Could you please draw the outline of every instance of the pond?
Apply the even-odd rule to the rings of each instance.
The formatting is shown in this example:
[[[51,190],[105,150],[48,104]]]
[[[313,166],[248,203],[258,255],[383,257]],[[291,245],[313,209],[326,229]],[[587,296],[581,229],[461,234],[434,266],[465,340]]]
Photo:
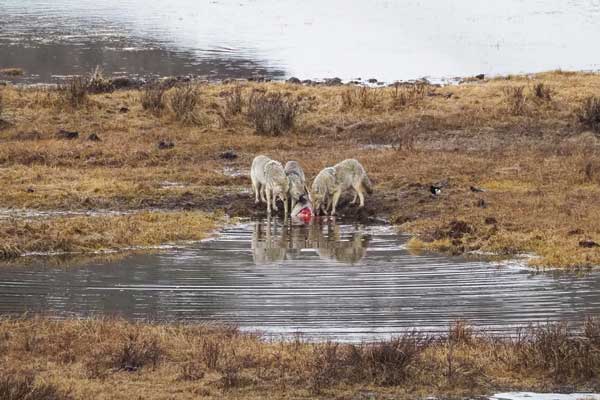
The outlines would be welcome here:
[[[211,240],[153,254],[133,254],[107,261],[61,266],[44,257],[35,258],[33,265],[7,265],[0,267],[0,314],[41,313],[57,317],[110,315],[139,320],[182,321],[219,321],[235,324],[246,330],[257,330],[268,336],[288,336],[300,333],[310,340],[336,339],[342,341],[376,340],[414,328],[430,332],[444,332],[453,320],[464,319],[479,328],[499,335],[514,334],[516,326],[562,320],[580,324],[588,315],[600,313],[600,274],[590,273],[580,276],[564,273],[539,273],[508,263],[498,263],[432,254],[413,255],[406,248],[407,236],[399,233],[390,225],[362,225],[330,220],[308,224],[284,223],[278,220],[259,220],[224,228]]]
[[[18,81],[47,82],[64,75],[88,73],[98,64],[108,73],[148,76],[193,74],[211,78],[244,78],[257,74],[276,79],[294,76],[311,80],[337,76],[345,80],[376,78],[387,82],[425,77],[437,79],[480,74],[526,73],[559,68],[597,70],[600,64],[590,44],[600,35],[600,0],[571,1],[555,0],[484,2],[474,0],[450,1],[381,0],[369,2],[335,0],[324,2],[312,0],[300,2],[289,0],[267,1],[245,0],[175,0],[167,2],[151,2],[139,0],[106,0],[101,2],[89,0],[2,0],[0,4],[0,67],[22,67],[28,73]]]

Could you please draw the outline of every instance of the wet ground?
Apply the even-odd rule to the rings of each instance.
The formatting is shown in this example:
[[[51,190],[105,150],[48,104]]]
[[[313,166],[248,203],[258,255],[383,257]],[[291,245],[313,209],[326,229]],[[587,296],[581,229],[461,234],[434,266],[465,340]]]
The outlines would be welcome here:
[[[589,51],[590,41],[600,35],[600,3],[595,0],[579,1],[543,0],[532,2],[513,0],[495,3],[468,0],[459,2],[379,1],[369,3],[339,0],[326,2],[311,1],[215,1],[177,0],[166,3],[137,0],[59,0],[53,1],[5,0],[0,3],[0,67],[21,67],[27,72],[23,77],[1,79],[31,82],[48,82],[65,75],[88,73],[98,64],[109,74],[156,76],[192,74],[209,78],[243,78],[260,75],[274,79],[295,76],[305,79],[319,79],[337,76],[345,80],[376,78],[387,82],[426,76],[434,79],[489,74],[526,73],[552,69],[598,69],[600,65],[594,51]]]
[[[564,320],[579,324],[587,315],[600,313],[600,274],[594,273],[579,276],[563,273],[535,273],[514,263],[494,263],[428,254],[412,255],[404,248],[408,237],[397,233],[391,226],[351,224],[339,220],[308,224],[260,220],[226,228],[214,239],[182,248],[154,254],[134,254],[112,260],[64,266],[44,258],[37,258],[32,266],[7,265],[0,267],[0,314],[18,314],[36,312],[59,316],[114,315],[134,319],[201,321],[222,321],[236,324],[245,329],[261,331],[268,335],[292,335],[301,331],[309,339],[372,340],[414,328],[434,332],[445,331],[449,323],[457,319],[464,319],[482,329],[502,335],[515,333],[515,326],[539,322]]]

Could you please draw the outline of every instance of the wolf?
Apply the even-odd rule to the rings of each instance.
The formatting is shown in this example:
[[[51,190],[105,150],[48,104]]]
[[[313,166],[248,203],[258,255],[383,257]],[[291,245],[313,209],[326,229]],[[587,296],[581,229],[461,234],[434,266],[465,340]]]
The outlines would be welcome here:
[[[264,174],[264,168],[267,163],[272,160],[268,157],[263,155],[259,155],[254,158],[252,163],[251,170],[250,174],[252,183],[253,191],[255,195],[255,203],[257,204],[261,201],[266,203],[265,194],[265,188],[266,182]]]
[[[364,207],[364,192],[372,194],[372,184],[363,166],[356,159],[347,159],[331,167],[325,168],[319,173],[313,182],[310,194],[314,209],[317,213],[325,205],[325,214],[330,208],[330,215],[334,216],[336,212],[336,207],[340,197],[344,192],[350,189],[354,189],[355,195],[352,204],[356,204],[357,196],[360,200],[359,207]]]
[[[284,169],[286,174],[289,179],[290,183],[289,195],[291,204],[289,209],[293,210],[295,207],[297,202],[304,200],[308,192],[306,185],[305,177],[304,172],[300,165],[297,161],[288,161],[286,164]]]
[[[265,189],[268,215],[271,213],[271,199],[272,201],[272,208],[277,212],[276,200],[278,196],[283,201],[284,207],[284,216],[287,217],[288,213],[288,195],[290,187],[290,182],[288,177],[285,173],[284,169],[280,162],[273,160],[267,162],[264,166]]]

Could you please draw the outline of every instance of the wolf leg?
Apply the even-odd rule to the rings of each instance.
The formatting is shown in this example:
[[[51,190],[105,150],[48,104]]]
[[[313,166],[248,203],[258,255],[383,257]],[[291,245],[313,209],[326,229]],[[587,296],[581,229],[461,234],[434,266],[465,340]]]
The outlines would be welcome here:
[[[271,202],[270,200],[271,192],[270,190],[265,188],[267,200],[266,199],[267,207],[267,212],[269,216],[271,213]]]
[[[331,214],[329,215],[333,216],[335,215],[336,209],[337,204],[341,195],[341,191],[339,190],[334,193],[331,208]]]
[[[257,204],[260,202],[259,197],[260,188],[260,184],[256,182],[253,179],[252,184],[253,191],[255,195],[255,204]]]

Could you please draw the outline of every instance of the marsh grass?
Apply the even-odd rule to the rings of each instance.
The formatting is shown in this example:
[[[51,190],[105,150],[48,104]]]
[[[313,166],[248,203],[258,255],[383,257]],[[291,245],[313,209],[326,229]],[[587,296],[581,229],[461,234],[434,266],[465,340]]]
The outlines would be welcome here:
[[[200,113],[199,106],[201,102],[201,94],[200,89],[195,85],[190,84],[182,86],[177,86],[172,89],[169,94],[169,101],[170,107],[176,120],[185,125],[202,125],[205,120]]]
[[[583,103],[578,112],[578,116],[581,123],[586,127],[592,130],[597,133],[600,133],[600,97],[595,96],[591,96],[586,98]]]
[[[424,100],[430,90],[428,84],[424,83],[405,84],[395,83],[391,92],[392,109],[399,109],[418,104]]]
[[[167,89],[163,86],[155,83],[156,84],[149,84],[144,87],[141,92],[140,101],[143,109],[147,111],[156,116],[159,116],[165,107],[165,94]]]
[[[236,85],[230,91],[226,92],[224,96],[225,112],[227,116],[235,116],[241,114],[245,103],[243,96],[243,90],[240,85]]]
[[[92,72],[89,76],[87,84],[87,92],[96,94],[100,93],[109,93],[114,91],[114,86],[111,80],[104,77],[102,68],[98,65]]]
[[[138,246],[142,247],[189,240],[201,240],[215,227],[216,219],[208,214],[197,212],[182,212],[162,213],[142,212],[133,215],[85,217],[60,217],[38,220],[24,220],[16,219],[0,220],[0,237],[4,238],[0,246],[0,257],[6,258],[15,257],[28,252],[57,253],[70,252],[81,253],[105,250],[118,250]]]
[[[503,89],[504,99],[509,113],[516,116],[524,115],[526,109],[526,105],[525,86],[512,86],[510,87],[506,87]]]
[[[222,112],[223,124],[186,125],[172,118],[168,98],[163,92],[152,101],[162,118],[156,118],[141,105],[139,90],[121,90],[108,94],[89,94],[90,107],[66,108],[54,89],[8,86],[0,88],[12,124],[0,132],[0,179],[4,184],[0,204],[1,208],[138,210],[143,208],[220,210],[234,216],[253,217],[263,210],[254,207],[244,190],[250,186],[247,171],[255,154],[266,154],[283,161],[297,158],[302,164],[310,181],[323,167],[347,158],[358,158],[376,184],[374,195],[367,198],[366,216],[386,216],[420,238],[423,247],[457,253],[479,250],[508,255],[528,253],[540,256],[527,262],[536,267],[585,268],[600,264],[600,251],[577,245],[582,240],[600,241],[599,173],[596,166],[600,138],[579,122],[581,105],[600,92],[600,74],[549,72],[532,76],[478,81],[440,87],[398,87],[398,93],[406,90],[415,101],[401,101],[396,109],[392,102],[396,88],[375,88],[378,103],[366,110],[358,106],[340,113],[340,99],[348,86],[313,86],[247,82],[242,85],[243,113],[226,117],[224,97],[234,86],[217,84],[202,85],[202,101],[196,107],[201,114],[212,117],[216,105]],[[28,231],[18,222],[15,229],[2,232],[4,254],[36,248],[51,249],[59,230],[40,228],[35,221],[36,230]],[[534,81],[552,89],[552,101],[539,100],[530,88],[526,94],[526,111],[522,116],[511,113],[504,92],[504,87],[530,87]],[[456,238],[445,235],[436,240],[434,236],[449,230],[452,220],[467,221],[474,230]],[[254,121],[249,115],[251,97],[280,97],[275,106],[253,107],[261,111]],[[82,137],[68,141],[54,137],[58,130],[80,131]],[[428,185],[447,179],[448,183],[440,196],[432,197]],[[294,125],[284,136],[281,128],[256,136],[257,127],[273,126]],[[279,111],[296,102],[299,112],[291,112],[293,124],[270,122],[291,120]],[[178,145],[167,151],[157,149],[157,143],[166,138]],[[93,248],[89,229],[83,227],[83,248]],[[121,243],[122,235],[106,236],[102,246]],[[232,148],[238,157],[234,160],[222,160],[219,155]],[[78,248],[79,244],[70,240],[79,234],[73,232],[63,248]],[[93,143],[85,139],[93,131],[103,140]],[[481,187],[487,191],[474,194],[469,186]],[[24,234],[30,245],[16,238]],[[164,181],[179,183],[165,188]],[[226,168],[236,171],[235,175],[224,172]],[[485,224],[489,218],[498,223]]]
[[[464,322],[453,323],[446,334],[432,335],[409,331],[389,339],[373,343],[309,342],[295,339],[274,341],[218,325],[200,325],[133,323],[116,319],[76,320],[54,320],[32,317],[22,319],[6,318],[0,321],[0,333],[3,354],[13,373],[0,367],[0,394],[15,386],[23,393],[45,390],[49,395],[40,399],[68,399],[70,389],[74,398],[83,399],[99,389],[109,398],[158,398],[167,392],[172,399],[185,398],[190,393],[214,394],[217,398],[255,398],[278,397],[283,393],[297,397],[330,398],[366,387],[383,396],[408,398],[432,396],[457,397],[480,395],[496,388],[515,389],[553,390],[560,385],[570,385],[574,390],[593,386],[599,377],[600,357],[599,325],[597,319],[589,319],[582,330],[576,330],[563,323],[535,325],[520,329],[508,336],[494,336],[476,330]],[[209,356],[213,361],[207,363],[198,358],[205,352],[219,347],[218,357]],[[29,348],[23,346],[23,337],[32,337],[33,331],[36,337]],[[207,349],[206,342],[217,344]],[[70,356],[64,357],[68,348]]]
[[[281,93],[263,93],[255,91],[250,96],[248,103],[248,108],[247,117],[255,129],[255,132],[260,135],[278,136],[288,131],[293,128],[299,109],[297,101],[287,98]]]
[[[533,87],[533,93],[534,97],[540,100],[545,101],[551,101],[553,92],[551,88],[549,86],[545,84],[540,82],[541,83],[536,83]]]
[[[58,86],[59,97],[63,103],[75,108],[80,108],[88,102],[88,82],[87,78],[80,76],[76,76],[68,79],[63,83]]]
[[[11,372],[0,370],[0,399],[7,400],[72,400],[73,398],[68,391],[62,390],[58,388],[55,384],[41,383],[36,382],[35,374],[28,372]]]
[[[1,68],[0,71],[0,75],[2,75],[12,77],[22,76],[24,74],[24,70],[20,68]]]

